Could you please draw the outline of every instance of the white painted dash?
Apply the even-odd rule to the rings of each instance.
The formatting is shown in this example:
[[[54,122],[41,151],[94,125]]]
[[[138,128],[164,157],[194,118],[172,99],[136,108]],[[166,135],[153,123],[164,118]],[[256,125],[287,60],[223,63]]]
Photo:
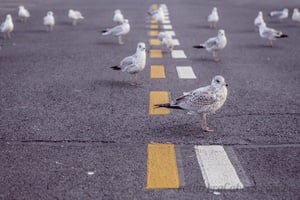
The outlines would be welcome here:
[[[194,72],[192,67],[190,66],[176,66],[177,74],[178,72],[178,77],[181,79],[195,79],[197,78]]]
[[[240,189],[244,188],[243,184],[240,180],[235,169],[227,155],[223,147],[218,145],[212,145],[208,146],[194,146],[197,157],[198,163],[199,163],[206,187],[210,189]]]
[[[171,23],[170,20],[165,20],[164,19],[163,24],[170,24]]]
[[[172,53],[172,58],[187,58],[183,50],[173,50]]]
[[[164,32],[171,36],[176,36],[175,32],[173,31],[166,31]]]
[[[163,29],[168,30],[169,30],[173,29],[172,25],[163,25]]]
[[[173,45],[175,46],[179,46],[180,44],[179,40],[177,39],[173,39]]]

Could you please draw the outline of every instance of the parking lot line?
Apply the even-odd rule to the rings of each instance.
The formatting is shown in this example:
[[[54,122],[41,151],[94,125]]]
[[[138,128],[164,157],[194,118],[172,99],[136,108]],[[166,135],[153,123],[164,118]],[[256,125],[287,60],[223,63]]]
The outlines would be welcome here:
[[[149,36],[158,36],[159,32],[156,30],[150,30],[148,33]]]
[[[157,49],[151,49],[150,52],[150,58],[162,58],[163,56],[162,51]]]
[[[181,79],[196,79],[196,76],[191,66],[176,66],[177,74],[178,72],[178,77]]]
[[[150,39],[149,40],[149,45],[152,46],[156,46],[160,45],[160,41],[157,39],[152,38]]]
[[[150,76],[150,78],[166,78],[165,71],[165,69],[163,65],[151,65]]]
[[[172,53],[172,58],[187,58],[183,50],[173,50]]]
[[[146,189],[158,189],[179,188],[180,186],[180,182],[179,178],[177,165],[174,144],[158,144],[154,143],[152,144],[148,144],[147,153],[147,184]]]
[[[159,26],[155,24],[151,24],[150,27],[150,29],[155,29],[156,31],[159,27]]]
[[[243,184],[240,180],[235,169],[232,164],[225,151],[223,147],[219,145],[211,145],[207,146],[194,146],[196,153],[198,162],[200,166],[202,174],[206,187],[210,189],[221,189],[223,190],[228,189],[232,190],[233,189],[240,189],[245,188]]]
[[[165,108],[155,108],[154,104],[169,103],[169,95],[167,91],[150,91],[149,100],[149,114],[152,115],[166,115],[170,113],[169,109]]]

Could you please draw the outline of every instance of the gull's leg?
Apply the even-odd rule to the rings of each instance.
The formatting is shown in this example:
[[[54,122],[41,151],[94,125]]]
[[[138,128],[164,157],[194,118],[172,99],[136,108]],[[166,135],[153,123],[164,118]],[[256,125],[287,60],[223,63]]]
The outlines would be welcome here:
[[[213,132],[213,130],[208,127],[207,126],[206,114],[204,112],[202,115],[202,119],[201,126],[204,131],[209,132]]]
[[[7,32],[7,38],[10,39],[11,39],[11,35],[10,32]]]
[[[216,51],[213,51],[213,57],[215,61],[219,61],[221,59],[219,59]]]
[[[73,21],[72,25],[75,26],[77,25],[77,20],[73,20]]]
[[[269,40],[269,46],[272,47],[273,45],[273,44],[272,40]]]
[[[120,45],[123,45],[124,43],[122,40],[122,35],[119,35],[118,37],[118,41]]]

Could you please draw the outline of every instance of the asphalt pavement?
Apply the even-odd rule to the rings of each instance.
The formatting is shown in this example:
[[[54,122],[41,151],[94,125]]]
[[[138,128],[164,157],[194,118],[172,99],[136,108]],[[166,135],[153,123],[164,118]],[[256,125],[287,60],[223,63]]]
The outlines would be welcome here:
[[[300,42],[300,27],[289,19],[279,22],[268,17],[267,12],[288,8],[291,14],[293,8],[300,7],[298,0],[283,1],[279,0],[256,2],[249,0],[202,1],[186,0],[145,1],[125,0],[85,0],[45,1],[39,0],[17,1],[1,0],[0,5],[0,20],[4,20],[6,14],[11,13],[16,27],[10,40],[0,39],[0,199],[300,199],[300,139],[299,135],[300,113],[300,72],[299,68]],[[187,114],[183,111],[173,110],[167,115],[149,115],[149,92],[154,91],[167,91],[171,99],[196,88],[210,84],[212,77],[221,74],[229,85],[227,99],[223,107],[214,114],[208,116],[208,125],[216,131],[209,133],[201,131],[200,116]],[[224,147],[239,176],[249,181],[244,189],[212,190],[206,187],[194,149],[194,145],[219,145]],[[147,189],[147,145],[153,142],[175,144],[177,157],[180,162],[180,187],[168,189]],[[168,6],[170,22],[180,44],[174,50],[184,50],[187,59],[173,59],[170,53],[164,53],[161,59],[150,58],[150,50],[161,47],[148,45],[150,24],[147,12],[150,5],[164,3]],[[137,76],[142,85],[134,86],[130,85],[128,74],[111,70],[110,66],[117,65],[124,57],[135,53],[137,42],[146,42],[148,52],[146,69]],[[289,37],[276,40],[272,48],[254,31],[253,20],[261,9],[264,13],[265,20],[269,26],[285,32]],[[119,45],[116,37],[101,35],[101,30],[114,26],[112,19],[114,9],[121,9],[125,17],[129,19],[132,31],[123,38],[125,45]],[[220,61],[214,62],[210,53],[192,47],[217,34],[219,28],[225,29],[228,42],[226,48],[219,53]],[[217,29],[209,29],[206,19],[213,6],[218,7],[220,19]],[[191,66],[197,79],[179,79],[175,66]],[[42,20],[48,10],[53,10],[56,22],[53,32],[47,32]],[[66,12],[71,8],[81,11],[85,18],[73,28]],[[17,20],[17,8],[20,3],[26,6],[32,14],[27,24]],[[150,78],[150,65],[164,65],[167,78],[161,79]]]

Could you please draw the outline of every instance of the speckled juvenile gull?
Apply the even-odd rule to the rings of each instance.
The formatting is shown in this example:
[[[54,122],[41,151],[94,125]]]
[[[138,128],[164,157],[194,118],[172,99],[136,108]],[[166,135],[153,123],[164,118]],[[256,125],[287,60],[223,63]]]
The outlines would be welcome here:
[[[123,23],[120,25],[118,25],[112,28],[102,31],[102,35],[110,35],[117,36],[118,38],[119,45],[120,44],[124,44],[124,42],[122,40],[122,35],[125,35],[129,33],[130,29],[130,27],[128,19],[125,19]]]
[[[14,29],[14,26],[11,15],[9,14],[7,14],[6,17],[5,21],[1,24],[0,29],[3,34],[4,34],[4,38],[11,38],[11,33]]]
[[[47,30],[49,31],[53,31],[53,28],[55,24],[55,19],[52,11],[48,11],[47,14],[43,19],[44,25],[47,26]]]
[[[208,22],[210,26],[210,28],[216,28],[217,22],[219,21],[219,17],[218,12],[216,7],[213,7],[211,14],[208,16]]]
[[[207,114],[215,113],[219,109],[222,107],[226,100],[227,96],[227,85],[223,76],[217,75],[212,80],[211,85],[205,86],[206,87],[201,87],[192,91],[184,93],[184,94],[176,99],[170,103],[162,104],[156,104],[155,107],[162,107],[174,109],[180,109],[187,110],[191,114],[200,114],[202,117],[201,124],[201,128],[205,131],[214,131],[207,126],[206,117]]]
[[[136,53],[131,56],[126,57],[121,61],[119,66],[112,66],[111,68],[115,70],[121,70],[122,72],[126,72],[132,75],[133,78],[135,82],[131,82],[132,85],[137,84],[137,74],[142,71],[145,67],[146,63],[146,47],[145,43],[141,42],[137,44],[137,46]]]
[[[72,21],[72,25],[75,26],[77,25],[77,21],[81,19],[85,19],[84,18],[81,13],[82,12],[75,10],[71,9],[70,8],[68,12],[68,16]]]
[[[217,53],[217,51],[224,49],[227,43],[227,39],[225,33],[226,32],[222,29],[218,31],[218,33],[217,37],[214,37],[210,38],[202,44],[193,46],[195,48],[205,48],[208,52],[212,52],[213,53],[213,57],[215,61],[218,61],[219,59]]]
[[[262,23],[259,27],[259,34],[261,38],[268,39],[270,47],[271,46],[273,45],[273,40],[276,40],[276,38],[285,38],[289,36],[285,34],[284,34],[280,31],[276,30],[272,28],[267,27],[265,23]]]

